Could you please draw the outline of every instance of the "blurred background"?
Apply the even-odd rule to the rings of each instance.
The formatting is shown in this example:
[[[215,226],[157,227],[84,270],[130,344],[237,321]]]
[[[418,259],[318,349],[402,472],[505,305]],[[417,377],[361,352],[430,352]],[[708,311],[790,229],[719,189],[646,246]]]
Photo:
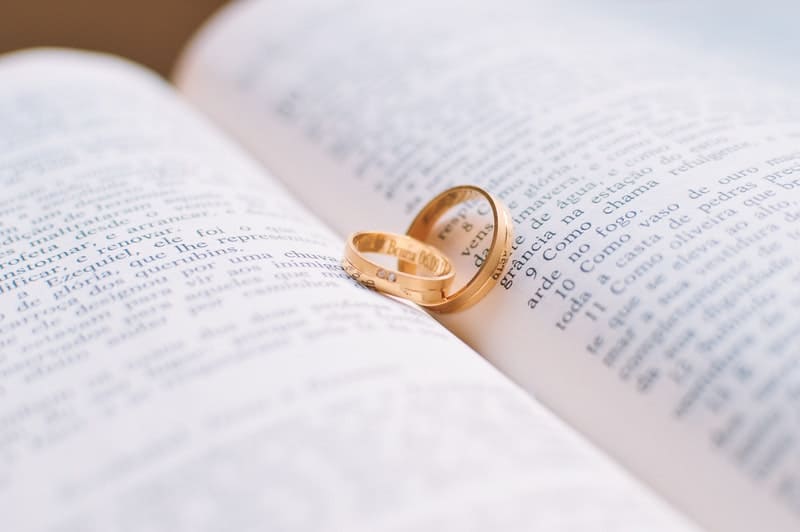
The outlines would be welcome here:
[[[228,0],[0,0],[0,53],[35,46],[62,46],[104,51],[123,56],[145,65],[167,77],[179,52],[201,24]],[[570,9],[579,9],[599,17],[609,16],[647,27],[655,37],[659,35],[703,49],[721,52],[750,69],[762,70],[767,75],[796,83],[800,82],[800,70],[793,66],[800,53],[800,0],[627,0],[572,0]]]
[[[110,0],[0,0],[0,53],[35,46],[64,46],[105,51],[126,57],[143,64],[167,77],[178,53],[197,28],[217,9],[224,4],[226,0],[136,0],[132,1]]]

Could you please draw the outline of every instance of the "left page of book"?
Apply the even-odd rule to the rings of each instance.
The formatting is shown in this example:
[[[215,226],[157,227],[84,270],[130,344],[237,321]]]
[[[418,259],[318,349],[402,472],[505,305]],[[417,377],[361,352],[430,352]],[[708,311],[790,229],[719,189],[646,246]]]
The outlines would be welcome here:
[[[681,526],[634,488],[629,480],[577,446],[572,436],[469,349],[422,312],[363,289],[344,278],[338,264],[342,243],[268,176],[179,99],[163,81],[124,61],[74,52],[42,51],[16,54],[0,61],[0,504],[0,530],[167,530],[428,530],[480,528],[571,530],[675,530]]]

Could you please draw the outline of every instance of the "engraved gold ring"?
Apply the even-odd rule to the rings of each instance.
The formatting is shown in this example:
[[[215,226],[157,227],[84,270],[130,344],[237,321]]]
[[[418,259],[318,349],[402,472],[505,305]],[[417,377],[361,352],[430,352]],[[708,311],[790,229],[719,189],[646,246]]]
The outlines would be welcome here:
[[[506,207],[489,193],[481,188],[469,185],[464,185],[445,190],[424,206],[412,222],[407,231],[407,235],[421,241],[426,241],[437,222],[454,206],[469,201],[479,199],[487,200],[492,211],[494,232],[486,259],[469,282],[453,293],[438,301],[426,301],[419,304],[432,311],[443,313],[466,309],[476,303],[497,284],[510,257],[513,233],[513,223]],[[398,265],[400,273],[415,274],[418,266],[412,261],[406,261],[401,256]]]
[[[406,235],[378,232],[356,232],[347,239],[342,266],[348,275],[363,285],[388,294],[408,299],[415,303],[425,306],[443,301],[446,293],[455,278],[455,272],[448,258],[438,249]],[[396,257],[404,264],[413,265],[415,272],[407,273],[382,266],[366,258],[363,254],[370,252]],[[429,272],[429,276],[417,275],[415,270],[419,265]]]

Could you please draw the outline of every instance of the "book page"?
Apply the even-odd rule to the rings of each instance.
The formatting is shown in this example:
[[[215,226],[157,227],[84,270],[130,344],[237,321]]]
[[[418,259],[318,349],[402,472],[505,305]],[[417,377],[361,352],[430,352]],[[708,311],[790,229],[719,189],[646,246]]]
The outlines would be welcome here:
[[[195,40],[176,76],[184,92],[258,155],[309,205],[342,234],[370,228],[403,231],[424,202],[449,186],[466,183],[485,186],[506,202],[515,221],[515,251],[498,287],[472,310],[440,318],[456,334],[680,508],[714,531],[796,530],[800,524],[800,432],[796,408],[800,386],[800,347],[798,241],[800,237],[800,110],[796,89],[756,78],[757,67],[679,47],[669,36],[614,18],[582,4],[514,2],[346,2],[251,2],[229,9]],[[472,272],[482,263],[488,242],[478,206],[456,209],[430,240],[448,248],[462,271]]]
[[[455,530],[484,529],[582,531],[689,530],[668,509],[637,490],[635,482],[577,443],[576,436],[424,312],[366,290],[346,278],[339,265],[342,242],[154,75],[117,59],[65,51],[34,51],[0,58],[0,391],[0,528],[11,531],[206,530]]]

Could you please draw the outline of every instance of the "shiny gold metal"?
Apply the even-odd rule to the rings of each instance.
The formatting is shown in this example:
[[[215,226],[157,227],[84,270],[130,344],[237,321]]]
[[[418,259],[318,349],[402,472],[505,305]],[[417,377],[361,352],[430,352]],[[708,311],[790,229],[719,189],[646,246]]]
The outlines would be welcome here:
[[[449,259],[436,248],[408,236],[381,232],[356,232],[349,237],[346,244],[342,264],[343,268],[352,278],[366,286],[388,294],[404,298],[421,305],[428,305],[441,302],[454,279],[455,273]],[[414,273],[405,273],[381,266],[362,256],[366,252],[378,253],[396,257],[405,264],[414,265]],[[416,266],[421,266],[431,274],[430,276],[416,275]]]
[[[421,241],[425,241],[440,218],[456,205],[469,201],[483,199],[488,201],[492,211],[494,232],[486,259],[469,282],[452,294],[445,296],[443,300],[431,302],[427,301],[419,304],[432,311],[443,313],[453,312],[465,309],[475,304],[487,294],[498,282],[510,258],[513,233],[513,222],[507,208],[487,191],[475,186],[467,185],[451,188],[441,193],[423,207],[412,222],[407,231],[407,235]],[[416,273],[417,265],[412,262],[400,259],[398,264],[400,272],[411,274]]]

